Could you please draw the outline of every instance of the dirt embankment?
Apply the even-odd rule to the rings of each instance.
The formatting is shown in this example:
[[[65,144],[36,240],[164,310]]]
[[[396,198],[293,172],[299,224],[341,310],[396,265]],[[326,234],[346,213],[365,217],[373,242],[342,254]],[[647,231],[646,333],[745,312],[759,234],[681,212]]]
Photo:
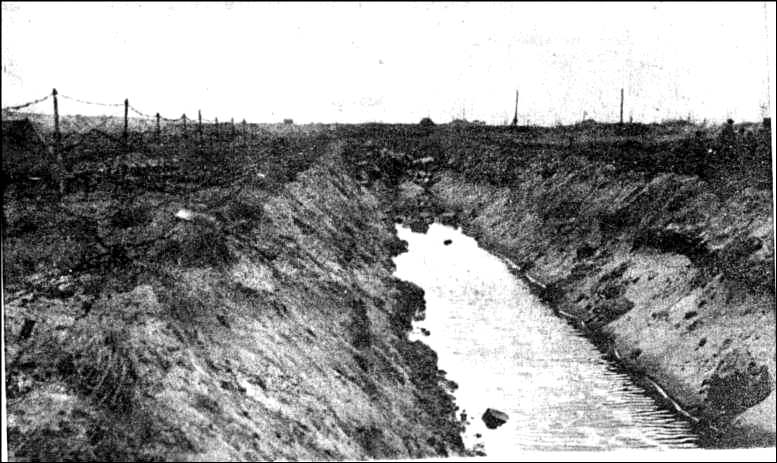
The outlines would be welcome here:
[[[3,234],[9,448],[14,459],[335,459],[442,455],[463,450],[449,383],[437,368],[435,354],[424,345],[406,340],[412,317],[423,308],[422,290],[392,278],[391,256],[402,249],[393,232],[392,218],[403,216],[419,231],[434,220],[461,224],[487,248],[506,255],[547,286],[542,296],[591,335],[607,341],[630,368],[650,376],[692,413],[724,432],[723,445],[774,443],[775,391],[773,208],[762,177],[748,189],[723,180],[730,167],[688,163],[674,169],[683,152],[655,143],[649,152],[636,142],[621,160],[620,145],[607,145],[607,156],[599,156],[599,146],[584,140],[526,141],[535,135],[485,127],[473,133],[414,126],[343,128],[327,137],[347,140],[343,156],[321,156],[327,144],[298,137],[275,137],[245,152],[133,153],[108,157],[98,148],[73,166],[67,196],[60,201],[43,180],[24,177],[5,193]],[[204,214],[191,221],[175,218],[182,207]],[[747,178],[751,173],[743,167],[731,177]]]
[[[367,158],[392,159],[407,166],[406,174],[397,177],[384,167],[385,177],[394,178],[393,213],[420,232],[433,220],[460,224],[485,247],[511,259],[538,284],[534,286],[559,314],[585,331],[631,371],[656,383],[699,422],[710,446],[775,445],[775,322],[773,206],[763,171],[752,171],[758,182],[742,182],[762,159],[748,159],[746,167],[732,168],[729,161],[700,163],[699,159],[677,164],[688,144],[675,143],[674,152],[641,150],[637,143],[617,158],[617,145],[600,157],[592,144],[543,145],[502,134],[460,134],[442,131],[406,136],[404,146],[372,134],[353,148]],[[364,167],[365,182],[370,179],[372,167]],[[430,154],[433,162],[418,162]],[[703,172],[703,179],[688,172]]]
[[[378,200],[348,177],[338,154],[329,153],[273,194],[246,188],[234,194],[219,210],[203,209],[205,220],[169,222],[181,207],[197,208],[197,197],[212,197],[213,191],[198,191],[189,203],[136,201],[149,235],[162,223],[173,228],[143,249],[142,269],[119,285],[103,279],[98,287],[88,284],[107,269],[84,269],[53,282],[49,290],[7,292],[5,303],[9,452],[14,459],[174,459],[227,460],[404,458],[431,456],[463,451],[450,387],[428,346],[407,340],[411,319],[423,309],[422,290],[393,278],[391,257],[403,248]],[[14,280],[31,284],[31,270],[19,268]],[[19,255],[23,254],[22,242],[8,241]],[[9,223],[14,228],[19,217],[9,209]],[[80,208],[77,195],[66,206]],[[83,208],[101,206],[91,200]]]
[[[736,439],[774,444],[775,393],[775,323],[772,231],[768,192],[746,191],[724,203],[709,195],[697,179],[666,174],[648,181],[622,178],[593,165],[588,173],[581,169],[560,169],[543,179],[540,167],[512,188],[497,188],[469,183],[463,178],[448,173],[432,189],[441,202],[459,212],[466,229],[484,245],[509,257],[547,288],[541,294],[559,310],[591,334],[611,339],[618,355],[630,368],[649,375],[692,414],[723,428],[729,422],[751,435]]]

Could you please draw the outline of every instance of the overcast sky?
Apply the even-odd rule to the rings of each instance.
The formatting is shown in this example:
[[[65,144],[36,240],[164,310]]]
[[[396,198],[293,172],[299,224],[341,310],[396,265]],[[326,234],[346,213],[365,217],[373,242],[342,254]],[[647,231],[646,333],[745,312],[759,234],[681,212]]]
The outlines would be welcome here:
[[[770,86],[774,88],[774,4],[752,3],[632,4],[490,4],[486,3],[370,4],[215,4],[91,4],[37,4],[2,2],[2,106],[8,106],[39,97],[56,87],[62,94],[95,101],[120,102],[126,97],[140,110],[169,117],[194,116],[201,107],[204,117],[269,122],[289,117],[298,122],[415,122],[427,115],[442,123],[456,116],[501,123],[512,118],[515,90],[520,89],[519,117],[522,122],[545,124],[576,122],[585,116],[603,121],[617,121],[620,87],[625,89],[625,117],[644,122],[672,118],[757,120],[762,117]],[[59,104],[63,113],[93,114],[89,107],[62,99]],[[49,101],[35,107],[50,112]]]

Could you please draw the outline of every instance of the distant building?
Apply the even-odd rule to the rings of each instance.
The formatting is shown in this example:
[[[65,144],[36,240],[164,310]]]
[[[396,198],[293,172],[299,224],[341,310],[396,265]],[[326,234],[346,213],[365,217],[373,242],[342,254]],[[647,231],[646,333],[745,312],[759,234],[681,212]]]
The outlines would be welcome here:
[[[283,120],[283,123],[287,125],[293,125],[294,123],[293,119],[289,118],[287,118]]]

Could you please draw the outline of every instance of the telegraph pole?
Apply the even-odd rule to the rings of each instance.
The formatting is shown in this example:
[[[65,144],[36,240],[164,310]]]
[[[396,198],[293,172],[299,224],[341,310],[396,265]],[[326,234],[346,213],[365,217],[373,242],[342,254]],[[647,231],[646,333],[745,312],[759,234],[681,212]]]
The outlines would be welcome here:
[[[518,120],[517,113],[519,97],[519,92],[517,89],[516,91],[515,107],[514,118],[511,125],[516,126],[518,125]]]

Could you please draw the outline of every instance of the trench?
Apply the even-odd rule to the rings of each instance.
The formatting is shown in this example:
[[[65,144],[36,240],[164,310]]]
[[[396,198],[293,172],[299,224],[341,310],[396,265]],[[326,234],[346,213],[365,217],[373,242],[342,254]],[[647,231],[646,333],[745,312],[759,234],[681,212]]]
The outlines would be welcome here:
[[[490,457],[508,457],[525,450],[568,451],[573,450],[697,448],[699,439],[688,422],[658,405],[650,395],[601,353],[584,334],[557,316],[537,299],[520,279],[511,273],[506,263],[478,246],[476,241],[454,228],[434,223],[425,235],[397,225],[398,236],[408,242],[408,251],[394,258],[397,277],[414,283],[424,289],[426,307],[424,319],[415,321],[411,338],[426,343],[437,353],[439,366],[457,386],[453,392],[459,409],[468,423],[462,437],[466,447],[484,452]],[[508,413],[507,423],[495,429],[488,429],[481,418],[487,407]]]

